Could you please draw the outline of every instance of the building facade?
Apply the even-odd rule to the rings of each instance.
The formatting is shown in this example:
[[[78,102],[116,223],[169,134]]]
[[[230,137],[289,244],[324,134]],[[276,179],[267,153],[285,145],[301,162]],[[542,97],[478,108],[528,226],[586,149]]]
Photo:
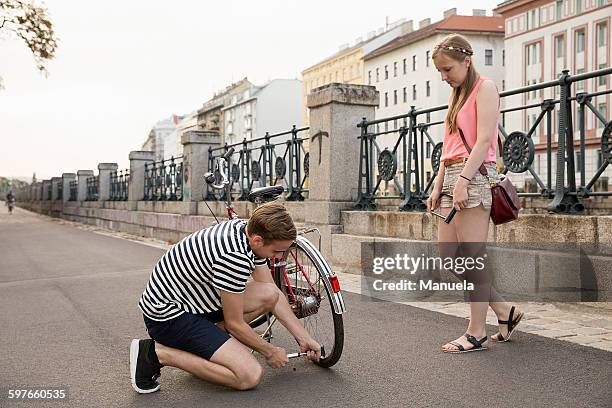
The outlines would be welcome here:
[[[261,86],[253,85],[240,93],[235,93],[225,101],[222,111],[224,120],[224,143],[232,144],[264,137],[267,131],[271,134],[289,130],[294,125],[299,125],[301,120],[301,103],[302,81],[295,79],[274,79]]]
[[[322,61],[302,71],[303,88],[302,95],[302,123],[307,126],[309,122],[309,113],[307,107],[307,98],[313,89],[333,82],[355,84],[364,84],[364,66],[363,59],[364,55],[412,29],[412,22],[401,19],[387,26],[370,32],[364,40],[362,36],[357,38],[353,47],[346,44],[341,45],[338,52],[326,58]]]
[[[246,78],[243,79],[226,87],[225,89],[213,95],[211,99],[205,102],[202,107],[197,112],[197,128],[201,130],[207,130],[219,132],[222,142],[225,143],[225,121],[223,108],[231,103],[232,99],[236,99],[251,89],[254,85]]]
[[[608,0],[515,0],[503,2],[495,11],[504,16],[506,57],[517,69],[507,69],[505,80],[507,89],[512,89],[557,79],[566,68],[571,74],[578,74],[609,67],[611,63],[610,43],[612,39],[610,29],[612,10],[612,2]],[[602,164],[601,147],[601,136],[604,126],[590,110],[585,116],[585,157],[581,157],[579,149],[578,104],[572,101],[572,112],[574,129],[576,176],[578,182],[580,174],[578,170],[584,159],[586,182]],[[560,88],[556,87],[508,97],[505,101],[507,107],[536,104],[546,99],[558,99]],[[505,126],[508,131],[526,130],[533,126],[541,110],[534,108],[505,115]],[[541,124],[536,128],[533,138],[536,149],[536,156],[533,165],[534,171],[541,177],[545,175],[547,166],[546,148],[547,138],[545,125]],[[610,90],[611,79],[609,75],[572,84],[572,95],[583,92],[591,93]],[[593,96],[592,103],[609,122],[611,112],[611,95]],[[558,104],[554,110],[552,119],[553,151],[558,132]],[[519,183],[532,178],[531,174],[523,173],[512,178]],[[612,168],[608,168],[602,176],[612,177]],[[556,173],[556,158],[553,154],[552,171]]]
[[[183,118],[182,116],[172,115],[172,116],[156,123],[150,131],[146,140],[140,149],[147,151],[153,151],[155,154],[155,160],[158,161],[171,157],[166,154],[166,150],[170,150],[170,154],[176,153],[174,148],[176,144],[176,128],[178,124]],[[172,146],[168,149],[166,146]]]
[[[417,30],[410,31],[364,56],[365,80],[366,84],[375,86],[380,93],[380,104],[376,111],[376,119],[380,119],[407,114],[413,105],[418,109],[428,108],[447,104],[452,88],[441,80],[441,76],[430,59],[434,48],[448,33],[459,33],[466,37],[473,47],[474,53],[472,60],[479,73],[494,80],[500,90],[503,86],[504,70],[504,33],[503,18],[496,16],[486,16],[484,10],[474,10],[473,16],[458,16],[455,9],[445,11],[443,20],[432,23],[429,18],[421,21]],[[444,132],[443,124],[430,126],[428,132],[435,143],[425,142],[425,180],[429,181],[433,174],[431,167],[431,153],[435,144],[443,140]],[[381,150],[385,148],[392,150],[399,137],[398,131],[378,136],[377,141]],[[442,111],[418,118],[418,123],[426,123],[443,121],[447,111]],[[381,123],[376,130],[383,132],[398,129],[404,125],[404,121],[399,119],[389,122]]]

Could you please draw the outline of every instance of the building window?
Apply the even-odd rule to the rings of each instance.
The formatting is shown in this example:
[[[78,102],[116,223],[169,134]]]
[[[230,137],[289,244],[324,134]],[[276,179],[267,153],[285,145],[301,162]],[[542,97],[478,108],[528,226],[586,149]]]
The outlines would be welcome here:
[[[502,91],[506,90],[505,89],[505,80],[502,80]]]
[[[582,156],[580,151],[577,151],[576,154],[576,171],[579,172],[581,171],[582,165]]]
[[[583,1],[581,0],[575,0],[575,6],[576,12],[577,14],[582,12],[583,10]]]
[[[536,90],[532,90],[530,93],[531,96],[530,99],[536,99],[537,93],[537,91]],[[538,82],[535,79],[527,83],[530,85],[534,85]]]
[[[426,52],[426,67],[429,67],[430,65],[430,52],[428,49]]]
[[[607,84],[607,75],[602,75],[598,77],[598,85],[601,86],[606,86]],[[605,63],[601,63],[603,64],[599,64],[599,69],[603,69],[607,68],[607,64]]]
[[[385,132],[389,131],[388,130],[388,127],[389,123],[387,122],[385,122]]]
[[[372,81],[371,75],[371,71],[368,71],[368,85],[371,85]]]
[[[598,110],[601,115],[605,118],[607,115],[607,107],[605,102],[603,102],[598,104]],[[602,128],[604,127],[604,123],[598,119],[596,119],[598,123],[598,128]]]
[[[403,62],[403,74],[407,74],[407,61],[404,57]]]
[[[396,118],[393,122],[393,130],[397,129],[397,120]]]
[[[416,59],[417,59],[416,55],[413,55],[412,60],[412,71],[416,71]]]
[[[486,66],[490,66],[493,65],[493,50],[491,49],[485,49],[485,64]]]
[[[417,96],[416,84],[415,84],[413,85],[412,86],[412,99],[415,100],[416,100]]]
[[[563,36],[559,36],[555,37],[555,58],[563,58],[565,53],[565,49],[564,38]]]
[[[405,86],[403,89],[403,102],[406,103],[407,101],[407,89]]]
[[[427,171],[426,173],[427,179],[427,183],[429,183],[431,179],[431,171]]]
[[[431,142],[427,141],[426,148],[426,157],[427,159],[431,158]]]
[[[394,105],[397,105],[398,101],[398,97],[397,90],[394,90]]]
[[[536,15],[536,9],[529,11],[526,14],[526,25],[527,25],[526,29],[529,30],[534,28],[535,27]]]
[[[376,82],[379,82],[379,68],[376,68]]]
[[[397,77],[397,62],[394,62],[393,66],[394,76],[395,77]]]
[[[388,107],[388,94],[389,93],[385,92],[385,107]]]
[[[563,0],[560,0],[556,1],[556,16],[555,16],[557,20],[561,19],[563,16]]]
[[[603,23],[597,25],[597,41],[598,47],[605,47],[607,44],[607,24]]]
[[[384,71],[384,78],[385,80],[389,78],[388,66],[386,65],[385,64]]]
[[[585,34],[583,30],[576,32],[576,53],[584,52],[585,46]]]
[[[527,45],[525,49],[526,51],[526,55],[527,65],[534,65],[538,63],[538,54],[539,48],[538,43],[534,43],[534,44]]]
[[[503,49],[502,52],[502,66],[505,66],[505,49]]]
[[[426,81],[426,96],[429,97],[430,95],[430,90],[431,92],[430,85],[430,81]]]

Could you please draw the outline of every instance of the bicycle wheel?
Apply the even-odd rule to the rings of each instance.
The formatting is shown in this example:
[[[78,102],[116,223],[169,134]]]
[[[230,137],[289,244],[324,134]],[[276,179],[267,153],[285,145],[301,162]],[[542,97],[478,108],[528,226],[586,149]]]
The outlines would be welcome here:
[[[318,250],[304,237],[299,237],[285,254],[282,260],[286,263],[276,275],[277,283],[286,296],[296,316],[303,321],[304,326],[311,336],[324,347],[325,355],[318,363],[321,367],[330,367],[337,363],[343,351],[344,335],[342,312],[344,311],[344,305],[337,280],[328,264]]]

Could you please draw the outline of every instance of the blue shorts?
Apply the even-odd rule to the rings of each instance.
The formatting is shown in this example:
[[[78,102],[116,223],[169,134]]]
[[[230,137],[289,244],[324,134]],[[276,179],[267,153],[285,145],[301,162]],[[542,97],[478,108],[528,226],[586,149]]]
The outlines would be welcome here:
[[[209,360],[213,355],[230,337],[230,335],[215,325],[216,322],[223,321],[223,315],[221,310],[207,315],[184,313],[172,319],[165,321],[155,321],[143,315],[144,321],[149,334],[152,339],[166,346],[186,351]]]

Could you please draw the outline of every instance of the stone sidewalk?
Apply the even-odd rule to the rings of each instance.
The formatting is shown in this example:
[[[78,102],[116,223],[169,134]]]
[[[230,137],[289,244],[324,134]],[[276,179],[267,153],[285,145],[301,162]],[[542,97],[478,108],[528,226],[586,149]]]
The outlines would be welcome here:
[[[612,352],[612,307],[609,303],[593,305],[583,304],[555,304],[531,302],[527,303],[519,303],[521,310],[525,312],[525,317],[516,330],[545,337],[557,339]],[[168,249],[171,245],[163,241],[141,237],[88,225],[31,213],[34,216],[52,220],[52,221],[97,233],[121,238],[162,249]],[[463,302],[398,302],[411,306],[467,319],[469,311],[467,304]],[[361,275],[340,273],[338,275],[341,284],[342,290],[354,293],[361,294]],[[497,326],[497,318],[490,308],[486,323]]]
[[[589,306],[585,304],[557,304],[529,302],[522,302],[517,304],[526,315],[516,330],[545,337],[571,342],[612,352],[612,311],[607,307],[609,303]],[[467,319],[469,315],[469,309],[467,304],[463,302],[420,302],[398,302],[411,306]],[[339,275],[342,290],[361,294],[361,275],[344,273]],[[487,317],[487,324],[497,326],[497,318],[490,308]]]

